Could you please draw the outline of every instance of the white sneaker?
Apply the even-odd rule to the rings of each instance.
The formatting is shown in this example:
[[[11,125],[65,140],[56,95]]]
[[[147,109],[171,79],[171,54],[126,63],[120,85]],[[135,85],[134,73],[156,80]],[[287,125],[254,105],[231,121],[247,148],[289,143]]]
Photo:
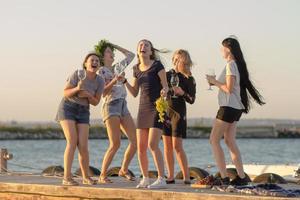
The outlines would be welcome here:
[[[158,177],[156,181],[147,187],[150,189],[161,189],[166,188],[167,185],[165,179],[161,177]]]
[[[150,182],[148,177],[144,177],[136,187],[137,188],[147,188],[150,184]]]

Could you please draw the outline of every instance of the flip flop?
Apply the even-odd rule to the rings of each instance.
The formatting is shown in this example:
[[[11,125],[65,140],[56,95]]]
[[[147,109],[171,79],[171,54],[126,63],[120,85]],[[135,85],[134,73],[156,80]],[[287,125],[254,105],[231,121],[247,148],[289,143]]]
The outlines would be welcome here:
[[[127,172],[123,172],[121,169],[118,174],[120,176],[118,177],[123,177],[130,181],[135,181],[135,177],[131,175],[127,170]]]
[[[102,177],[100,176],[98,180],[98,183],[103,184],[113,183],[114,182],[107,177],[108,176]]]
[[[86,178],[82,180],[82,184],[87,185],[95,185],[97,182],[90,177]]]

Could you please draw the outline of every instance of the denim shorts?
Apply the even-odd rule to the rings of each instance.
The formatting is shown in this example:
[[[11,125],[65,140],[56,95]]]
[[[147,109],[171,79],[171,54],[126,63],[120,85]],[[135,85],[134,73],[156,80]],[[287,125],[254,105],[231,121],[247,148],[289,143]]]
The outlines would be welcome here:
[[[102,119],[104,122],[109,118],[113,116],[117,116],[121,118],[122,117],[129,115],[130,115],[130,113],[128,109],[126,100],[122,98],[120,98],[107,103],[104,103],[102,107]]]
[[[56,117],[56,121],[68,120],[72,120],[76,122],[77,123],[89,124],[90,113],[89,109],[89,105],[85,106],[86,105],[81,105],[70,101],[64,98],[63,98],[59,106]]]

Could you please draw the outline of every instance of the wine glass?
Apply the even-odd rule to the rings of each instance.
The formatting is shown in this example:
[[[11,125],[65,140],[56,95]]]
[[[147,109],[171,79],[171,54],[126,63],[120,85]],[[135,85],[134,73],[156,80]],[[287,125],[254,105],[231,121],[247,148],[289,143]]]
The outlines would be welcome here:
[[[84,69],[80,69],[77,71],[77,75],[80,81],[83,81],[86,77],[86,70]]]
[[[215,70],[213,68],[209,68],[208,70],[207,68],[206,75],[209,76],[217,76],[215,74]],[[209,83],[209,87],[208,90],[212,90],[212,86],[211,88],[212,84]]]
[[[121,74],[123,70],[122,71],[123,67],[123,66],[121,62],[117,62],[114,66],[114,74],[117,76],[121,75]],[[117,86],[122,86],[122,83],[120,81],[116,81],[118,82],[114,85]]]
[[[179,78],[176,73],[172,73],[170,81],[171,86],[174,87],[178,87],[179,85]],[[175,94],[174,92],[172,98],[177,98],[177,96]]]

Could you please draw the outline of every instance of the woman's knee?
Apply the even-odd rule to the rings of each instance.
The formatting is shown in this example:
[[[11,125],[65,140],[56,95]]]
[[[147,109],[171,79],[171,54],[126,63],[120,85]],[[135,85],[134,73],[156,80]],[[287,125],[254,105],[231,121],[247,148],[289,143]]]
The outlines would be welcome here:
[[[153,141],[152,141],[150,142],[149,142],[148,146],[151,151],[155,151],[158,149],[158,145],[157,142]]]
[[[86,144],[78,144],[78,150],[80,154],[88,154],[88,145]]]
[[[209,141],[211,145],[219,145],[220,143],[220,138],[216,137],[213,133],[212,135],[211,133]]]
[[[174,151],[177,153],[184,151],[183,150],[183,148],[181,144],[175,143],[174,142],[173,147]]]
[[[235,141],[232,139],[226,138],[225,136],[224,140],[225,144],[229,147],[228,148],[232,150],[233,148],[234,150],[235,145]]]
[[[116,152],[120,147],[120,142],[118,141],[119,142],[114,142],[110,144],[108,150],[112,152]]]
[[[75,151],[77,146],[77,141],[73,140],[74,141],[70,140],[72,141],[67,141],[66,145],[66,149],[73,151]]]
[[[130,148],[137,149],[137,141],[135,140],[130,140],[129,143],[129,145],[132,147]]]

